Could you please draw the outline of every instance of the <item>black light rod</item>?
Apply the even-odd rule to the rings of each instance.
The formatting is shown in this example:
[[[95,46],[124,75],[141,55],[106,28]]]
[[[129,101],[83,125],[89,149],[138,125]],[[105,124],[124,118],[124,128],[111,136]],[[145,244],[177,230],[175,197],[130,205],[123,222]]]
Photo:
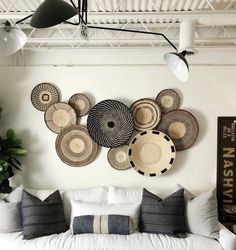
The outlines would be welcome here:
[[[33,16],[33,14],[32,14],[28,16],[27,16],[24,18],[17,21],[16,24],[17,24],[26,20]]]
[[[76,10],[78,10],[78,9],[73,1],[74,0],[70,0],[71,3]]]
[[[144,34],[155,35],[161,36],[177,51],[178,51],[177,47],[162,33],[154,32],[142,31],[126,29],[115,28],[107,27],[92,26],[88,25],[87,27],[89,28],[96,29],[109,30],[125,32],[136,33]]]

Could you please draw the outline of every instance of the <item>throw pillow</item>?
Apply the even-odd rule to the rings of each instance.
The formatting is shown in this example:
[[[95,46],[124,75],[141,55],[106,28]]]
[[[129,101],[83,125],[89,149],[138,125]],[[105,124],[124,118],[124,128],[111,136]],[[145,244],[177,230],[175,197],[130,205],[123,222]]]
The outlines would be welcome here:
[[[71,190],[65,191],[63,194],[63,203],[66,221],[68,225],[70,225],[71,209],[71,203],[70,205],[71,200],[79,200],[85,202],[89,202],[91,201],[99,203],[105,203],[107,200],[107,188],[105,187],[99,187],[97,188],[91,188],[85,189]]]
[[[217,206],[216,189],[211,190],[203,193],[195,197],[185,188],[186,211],[186,219],[187,231],[191,233],[211,238],[215,238],[215,239],[219,238],[219,234],[218,213]],[[179,188],[181,187],[179,184]]]
[[[138,230],[139,215],[140,205],[139,203],[118,203],[114,204],[108,203],[93,203],[83,202],[72,200],[71,203],[71,209],[72,207],[71,214],[71,229],[73,233],[73,224],[72,226],[75,217],[85,215],[111,215],[109,214],[122,215],[129,216],[131,217],[134,224],[134,230]]]
[[[143,192],[142,188],[136,189],[131,189],[119,187],[110,186],[108,190],[108,194],[107,199],[108,203],[120,203],[139,202],[141,205],[142,197],[142,192]]]
[[[132,233],[133,233],[133,225],[132,220],[129,216],[119,215],[87,215],[83,216],[79,216],[74,218],[73,225],[73,233],[76,234],[90,233],[103,234],[113,234],[128,235]]]
[[[1,202],[0,205],[0,221],[1,219],[0,226],[0,233],[11,233],[15,232],[22,231],[21,219],[20,214],[20,203],[14,202]]]
[[[155,233],[166,234],[170,236],[173,236],[182,238],[186,237],[185,215],[184,214],[185,208],[184,193],[183,189],[176,192],[164,199],[162,199],[154,194],[144,189],[143,191],[143,195],[141,207],[140,226],[140,232]]]
[[[0,233],[11,233],[15,232],[22,231],[22,227],[20,211],[20,203],[23,187],[24,186],[20,186],[16,188],[3,200],[0,200]]]
[[[109,186],[107,198],[107,202],[110,203],[126,203],[139,202],[141,206],[142,199],[143,189],[144,188],[139,188],[135,189],[131,188],[125,188],[121,187]],[[154,189],[149,189],[151,192],[157,195],[160,195],[160,190]]]
[[[5,201],[10,202],[21,202],[22,192],[24,188],[24,187],[25,186],[21,185],[18,187],[14,188],[12,192],[5,198]]]
[[[66,224],[64,214],[61,196],[59,191],[57,190],[43,201],[24,190],[22,194],[21,210],[22,214],[23,226],[23,234],[25,239],[32,239],[37,237],[60,233],[65,232],[68,228]]]

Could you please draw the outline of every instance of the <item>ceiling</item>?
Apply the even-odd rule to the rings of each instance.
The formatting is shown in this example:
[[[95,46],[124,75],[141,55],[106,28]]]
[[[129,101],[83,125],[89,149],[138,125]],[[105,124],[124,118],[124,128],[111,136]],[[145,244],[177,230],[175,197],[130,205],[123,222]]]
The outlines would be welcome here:
[[[179,28],[181,21],[196,21],[195,44],[197,48],[219,48],[223,47],[236,48],[236,0],[88,0],[88,21],[91,25],[159,32],[164,33],[174,44],[178,45],[179,32]],[[34,29],[29,24],[29,19],[17,25],[28,35],[26,47],[36,49],[44,47],[56,48],[60,47],[67,48],[89,47],[90,48],[123,48],[152,47],[156,48],[170,46],[160,37],[148,35],[90,29],[89,33],[89,41],[83,40],[80,36],[80,27],[67,24],[63,24],[47,29]],[[7,20],[13,23],[33,13],[43,0],[0,0],[0,17],[2,25]],[[77,21],[79,17],[74,17],[71,21]]]

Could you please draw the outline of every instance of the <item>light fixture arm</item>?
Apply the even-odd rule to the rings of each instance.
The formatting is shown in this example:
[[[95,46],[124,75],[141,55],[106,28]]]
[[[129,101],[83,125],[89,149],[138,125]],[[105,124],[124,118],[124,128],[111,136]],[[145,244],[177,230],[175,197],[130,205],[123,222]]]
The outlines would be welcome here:
[[[77,23],[66,21],[64,22],[75,26],[81,25],[80,24],[81,22],[86,25],[89,28],[94,29],[109,30],[122,32],[137,33],[144,34],[161,36],[174,48],[177,53],[178,51],[178,50],[176,46],[162,33],[157,32],[153,32],[136,30],[125,29],[119,28],[103,27],[87,25],[87,20],[88,22],[87,13],[87,7],[88,3],[87,0],[79,0],[78,1],[78,8],[73,1],[74,0],[70,0],[71,3],[76,10],[77,10],[79,18],[79,22]],[[17,21],[16,24],[17,24],[26,20],[33,16],[33,14],[29,15],[22,19]],[[81,1],[82,1],[82,5],[81,2]]]
[[[88,25],[87,27],[92,29],[96,29],[109,30],[125,32],[136,33],[144,34],[155,35],[161,36],[177,51],[178,51],[177,47],[162,33],[154,32],[142,31],[126,29],[116,28],[106,27],[92,26]]]
[[[24,18],[17,21],[16,24],[18,24],[32,17],[34,15],[32,14],[30,15],[29,15]]]

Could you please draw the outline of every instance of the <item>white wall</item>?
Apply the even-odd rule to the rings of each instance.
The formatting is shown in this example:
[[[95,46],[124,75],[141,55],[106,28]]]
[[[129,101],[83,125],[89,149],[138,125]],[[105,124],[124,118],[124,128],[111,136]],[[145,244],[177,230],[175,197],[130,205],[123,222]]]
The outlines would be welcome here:
[[[8,127],[16,128],[17,134],[24,140],[24,145],[29,151],[28,155],[24,160],[24,182],[28,187],[37,188],[60,188],[64,189],[105,185],[116,185],[128,187],[135,187],[139,186],[152,187],[168,190],[172,190],[176,183],[180,183],[193,190],[202,191],[214,186],[216,182],[217,119],[221,115],[236,115],[236,66],[195,66],[191,68],[190,80],[186,83],[181,83],[174,79],[164,66],[92,66],[70,67],[0,67],[0,100],[4,108],[3,118],[0,122],[2,130]],[[93,104],[108,98],[113,98],[121,101],[129,105],[137,99],[145,97],[155,98],[159,91],[165,88],[173,88],[180,92],[182,103],[181,108],[189,110],[196,116],[200,126],[200,133],[196,144],[190,149],[177,153],[176,161],[172,169],[163,176],[151,178],[141,176],[132,169],[120,172],[110,167],[107,161],[107,153],[108,149],[102,148],[97,157],[90,165],[80,168],[75,168],[65,165],[57,156],[55,149],[56,134],[49,131],[44,122],[44,114],[33,107],[30,100],[31,91],[36,84],[45,81],[55,83],[61,91],[62,101],[67,101],[72,94],[79,92],[89,95]],[[81,121],[82,125],[86,123],[86,118]]]

